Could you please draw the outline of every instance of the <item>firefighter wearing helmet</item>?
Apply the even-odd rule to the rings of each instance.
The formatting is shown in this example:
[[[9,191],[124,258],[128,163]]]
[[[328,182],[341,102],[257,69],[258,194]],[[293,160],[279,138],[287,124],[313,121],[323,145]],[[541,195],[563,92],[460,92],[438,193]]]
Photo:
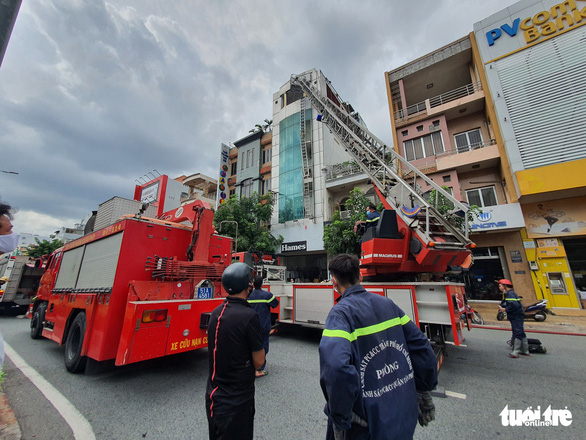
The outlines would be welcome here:
[[[206,407],[210,440],[217,439],[253,439],[253,425],[255,409],[254,402],[255,386],[255,371],[261,368],[265,361],[265,356],[259,318],[254,309],[248,304],[247,299],[252,290],[253,272],[249,266],[243,263],[234,263],[226,268],[222,276],[222,284],[228,295],[224,302],[211,313],[208,329],[209,374],[206,392]]]
[[[529,356],[529,344],[524,329],[524,312],[520,297],[514,292],[512,282],[507,279],[502,279],[498,281],[499,290],[503,293],[503,299],[500,305],[500,311],[506,311],[507,317],[511,324],[512,330],[512,336],[511,345],[513,349],[509,357],[519,358],[519,355]]]

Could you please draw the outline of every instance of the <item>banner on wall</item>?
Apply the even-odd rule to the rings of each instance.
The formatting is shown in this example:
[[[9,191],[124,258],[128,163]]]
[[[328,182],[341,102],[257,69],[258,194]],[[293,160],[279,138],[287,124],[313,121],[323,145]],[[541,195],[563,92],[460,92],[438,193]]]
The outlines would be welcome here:
[[[563,236],[586,235],[586,197],[580,197],[544,202],[526,204],[522,205],[522,209],[526,224],[527,232],[529,238],[539,238]]]
[[[222,143],[221,146],[221,155],[219,175],[218,182],[217,193],[216,210],[219,206],[227,201],[228,187],[227,183],[229,166],[229,146]]]

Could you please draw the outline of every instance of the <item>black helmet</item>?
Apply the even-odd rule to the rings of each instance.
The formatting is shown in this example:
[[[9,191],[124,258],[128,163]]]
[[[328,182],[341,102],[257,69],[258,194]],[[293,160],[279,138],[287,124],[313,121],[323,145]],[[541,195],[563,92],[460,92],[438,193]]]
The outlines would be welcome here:
[[[248,288],[251,284],[253,279],[253,272],[251,267],[244,263],[233,263],[226,268],[222,276],[222,283],[228,294],[237,294]]]

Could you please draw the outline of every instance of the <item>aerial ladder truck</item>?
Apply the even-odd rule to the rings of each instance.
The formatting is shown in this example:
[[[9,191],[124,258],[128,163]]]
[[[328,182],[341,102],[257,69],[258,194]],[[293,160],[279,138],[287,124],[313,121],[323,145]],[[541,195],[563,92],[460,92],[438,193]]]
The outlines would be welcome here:
[[[366,230],[361,240],[361,270],[366,288],[373,292],[393,299],[429,337],[435,347],[439,366],[443,360],[446,344],[460,345],[464,340],[462,332],[465,326],[465,292],[463,283],[419,281],[421,274],[443,274],[453,266],[466,267],[470,265],[473,243],[469,238],[467,219],[469,207],[455,198],[444,189],[398,154],[368,130],[350,104],[342,100],[327,79],[324,87],[318,87],[318,79],[310,72],[291,76],[290,86],[300,88],[302,95],[300,104],[301,152],[304,168],[304,203],[311,184],[310,167],[305,166],[311,145],[304,137],[305,112],[313,110],[315,118],[326,126],[370,180],[385,208],[382,212],[377,225]],[[281,298],[278,322],[323,327],[329,309],[335,304],[337,295],[329,285],[308,283],[279,284],[271,283],[269,289]],[[462,230],[439,211],[440,195],[452,205],[450,211],[464,217]],[[425,181],[427,190],[434,190],[435,200],[428,200],[420,187]],[[303,204],[306,212],[312,206]]]

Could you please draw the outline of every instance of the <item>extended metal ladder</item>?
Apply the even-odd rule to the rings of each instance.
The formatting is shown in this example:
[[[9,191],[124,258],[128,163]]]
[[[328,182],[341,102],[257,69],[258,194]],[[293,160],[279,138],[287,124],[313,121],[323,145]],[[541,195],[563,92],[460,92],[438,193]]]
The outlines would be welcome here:
[[[464,205],[375,136],[351,114],[347,110],[347,106],[327,81],[328,92],[333,94],[340,105],[328,98],[325,91],[321,94],[316,85],[317,81],[303,75],[291,75],[291,85],[299,85],[318,113],[318,118],[330,129],[361,168],[371,179],[389,204],[407,225],[411,227],[423,243],[433,242],[436,249],[463,249],[470,243],[468,222],[464,221],[464,232],[441,215],[437,208],[440,194],[454,206],[454,210],[461,210],[466,220],[469,207]],[[436,190],[436,197],[433,204],[426,200],[421,189],[418,185],[418,181],[425,181],[431,190]],[[399,175],[399,164],[405,178]]]
[[[305,98],[301,98],[300,103],[300,136],[302,160],[303,182],[303,196],[304,218],[312,218],[314,215],[313,190],[313,178],[311,168],[311,137],[307,141],[305,108],[306,100]]]

